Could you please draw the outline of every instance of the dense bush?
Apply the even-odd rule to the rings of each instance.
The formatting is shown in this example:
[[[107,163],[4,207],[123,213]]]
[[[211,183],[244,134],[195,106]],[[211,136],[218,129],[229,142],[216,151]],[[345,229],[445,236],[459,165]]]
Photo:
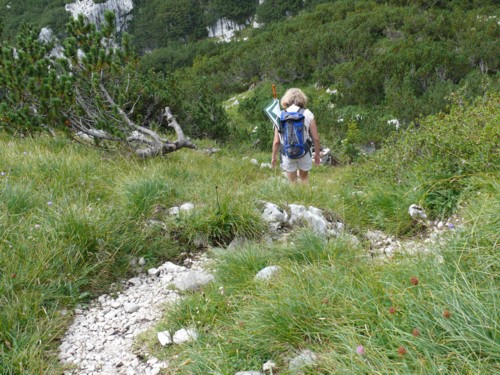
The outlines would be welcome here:
[[[474,189],[473,178],[497,172],[500,162],[499,151],[500,128],[497,126],[500,122],[500,96],[495,93],[479,99],[468,105],[459,104],[462,99],[457,98],[449,113],[431,116],[403,132],[394,134],[386,143],[382,150],[375,155],[362,169],[359,178],[364,181],[374,179],[402,186],[410,190],[420,199],[420,203],[429,210],[433,217],[447,217],[457,209],[458,204],[466,198]]]

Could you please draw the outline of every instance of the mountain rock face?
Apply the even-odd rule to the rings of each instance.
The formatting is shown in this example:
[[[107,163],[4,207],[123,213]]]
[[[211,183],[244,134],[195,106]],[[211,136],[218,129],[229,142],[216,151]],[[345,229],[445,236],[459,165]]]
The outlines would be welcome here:
[[[117,32],[121,32],[126,31],[128,22],[132,19],[131,11],[133,10],[133,0],[108,0],[102,3],[97,4],[92,0],[78,0],[65,6],[66,11],[70,12],[75,19],[79,14],[83,14],[91,23],[95,23],[99,27],[104,19],[104,13],[109,10],[114,12],[116,17],[116,24]],[[231,40],[236,32],[252,24],[255,28],[260,26],[252,18],[243,24],[239,24],[226,18],[221,18],[212,25],[207,27],[208,33],[210,38],[218,38],[226,42]],[[260,4],[264,0],[259,0]]]
[[[230,41],[234,35],[235,32],[243,29],[249,24],[238,24],[231,20],[224,18],[220,18],[216,23],[206,29],[208,29],[208,34],[209,38],[219,38],[224,41]]]
[[[90,22],[95,23],[98,27],[104,20],[104,14],[107,10],[114,11],[116,18],[116,27],[118,32],[125,31],[127,27],[127,23],[131,18],[131,12],[133,8],[133,0],[108,0],[103,3],[96,4],[91,0],[77,0],[73,3],[65,5],[66,10],[71,13],[74,18],[77,18],[79,14],[82,14],[89,19]]]

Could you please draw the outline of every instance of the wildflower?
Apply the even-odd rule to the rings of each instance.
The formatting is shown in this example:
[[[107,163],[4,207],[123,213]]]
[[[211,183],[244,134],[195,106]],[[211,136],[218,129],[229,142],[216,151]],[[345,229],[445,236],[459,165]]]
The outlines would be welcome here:
[[[412,334],[415,338],[416,337],[420,336],[420,332],[419,329],[415,328],[412,330]]]
[[[417,277],[413,276],[410,279],[410,283],[415,286],[419,284],[419,279]]]
[[[47,206],[52,206],[53,204],[52,200],[51,202],[50,200],[47,204],[49,205]]]
[[[393,306],[392,305],[389,309],[389,313],[391,314],[395,314],[396,312],[396,308]]]
[[[37,231],[38,230],[41,228],[41,225],[39,224],[35,224],[34,227]]]
[[[359,354],[361,356],[365,355],[366,353],[364,348],[363,345],[359,345],[356,349],[357,354]]]
[[[327,298],[323,298],[322,300],[322,304],[329,304],[329,299]]]
[[[16,276],[16,273],[12,273],[11,276],[11,278],[16,278],[17,274]]]
[[[403,355],[407,354],[407,351],[405,347],[401,346],[398,349],[398,354],[401,356],[405,356]]]
[[[0,176],[3,176],[1,177],[5,176],[5,172],[1,171],[3,172],[0,172]]]
[[[443,312],[443,317],[447,319],[451,317],[451,312],[449,310],[445,309]]]

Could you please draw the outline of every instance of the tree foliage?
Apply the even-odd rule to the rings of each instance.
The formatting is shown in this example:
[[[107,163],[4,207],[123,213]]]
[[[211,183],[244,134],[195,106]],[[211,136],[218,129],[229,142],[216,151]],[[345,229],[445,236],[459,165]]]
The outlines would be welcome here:
[[[95,145],[106,146],[109,141],[134,147],[139,156],[146,157],[171,152],[183,147],[194,147],[184,134],[168,107],[168,90],[157,85],[164,81],[160,75],[152,73],[142,75],[137,68],[137,60],[130,47],[128,36],[124,35],[120,43],[115,34],[115,16],[109,12],[105,14],[106,21],[101,30],[97,30],[95,25],[88,22],[81,16],[67,24],[67,36],[56,51],[55,43],[38,37],[39,31],[32,27],[24,27],[15,47],[2,46],[0,93],[4,96],[0,108],[0,125],[10,131],[31,133],[43,128],[49,129],[66,127],[69,134],[83,140],[93,141]],[[163,123],[174,128],[178,138],[174,143],[164,139],[151,128]]]
[[[138,0],[133,11],[133,19],[131,25],[131,32],[134,44],[141,50],[151,50],[164,47],[176,42],[180,42],[184,43],[201,39],[208,35],[205,22],[204,9],[200,0],[186,0],[182,1],[176,0],[152,0],[144,1]]]
[[[67,74],[67,61],[51,58],[50,53],[54,47],[53,43],[41,42],[38,37],[39,30],[31,26],[24,26],[17,38],[17,43],[16,47],[1,44],[2,53],[0,57],[0,125],[9,130],[25,132],[42,127],[46,128],[55,124],[61,123],[60,113],[64,107],[72,102],[73,96],[72,84],[73,78]]]
[[[297,14],[304,6],[304,2],[301,0],[266,0],[258,7],[257,12],[257,20],[261,23],[266,24],[281,20],[288,16],[292,16]]]

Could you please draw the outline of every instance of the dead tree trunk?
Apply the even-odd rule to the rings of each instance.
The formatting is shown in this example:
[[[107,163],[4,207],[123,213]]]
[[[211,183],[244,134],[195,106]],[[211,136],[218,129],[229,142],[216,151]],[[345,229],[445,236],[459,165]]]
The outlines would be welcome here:
[[[164,155],[178,150],[182,148],[188,148],[195,149],[196,147],[184,133],[181,127],[173,116],[169,107],[165,108],[163,115],[166,119],[169,127],[173,128],[178,138],[174,141],[162,138],[159,134],[152,130],[143,126],[138,125],[132,121],[124,110],[117,105],[112,97],[102,83],[99,86],[99,93],[106,102],[110,109],[115,111],[98,109],[89,102],[94,99],[91,94],[86,97],[77,92],[77,101],[86,114],[85,119],[81,117],[73,116],[69,124],[76,134],[79,139],[86,139],[94,141],[112,141],[126,144],[133,149],[136,155],[142,158],[147,158]],[[93,128],[97,118],[102,117],[104,112],[112,122],[117,131],[125,136],[119,136],[112,134],[109,131]],[[113,111],[118,117],[112,115]]]

